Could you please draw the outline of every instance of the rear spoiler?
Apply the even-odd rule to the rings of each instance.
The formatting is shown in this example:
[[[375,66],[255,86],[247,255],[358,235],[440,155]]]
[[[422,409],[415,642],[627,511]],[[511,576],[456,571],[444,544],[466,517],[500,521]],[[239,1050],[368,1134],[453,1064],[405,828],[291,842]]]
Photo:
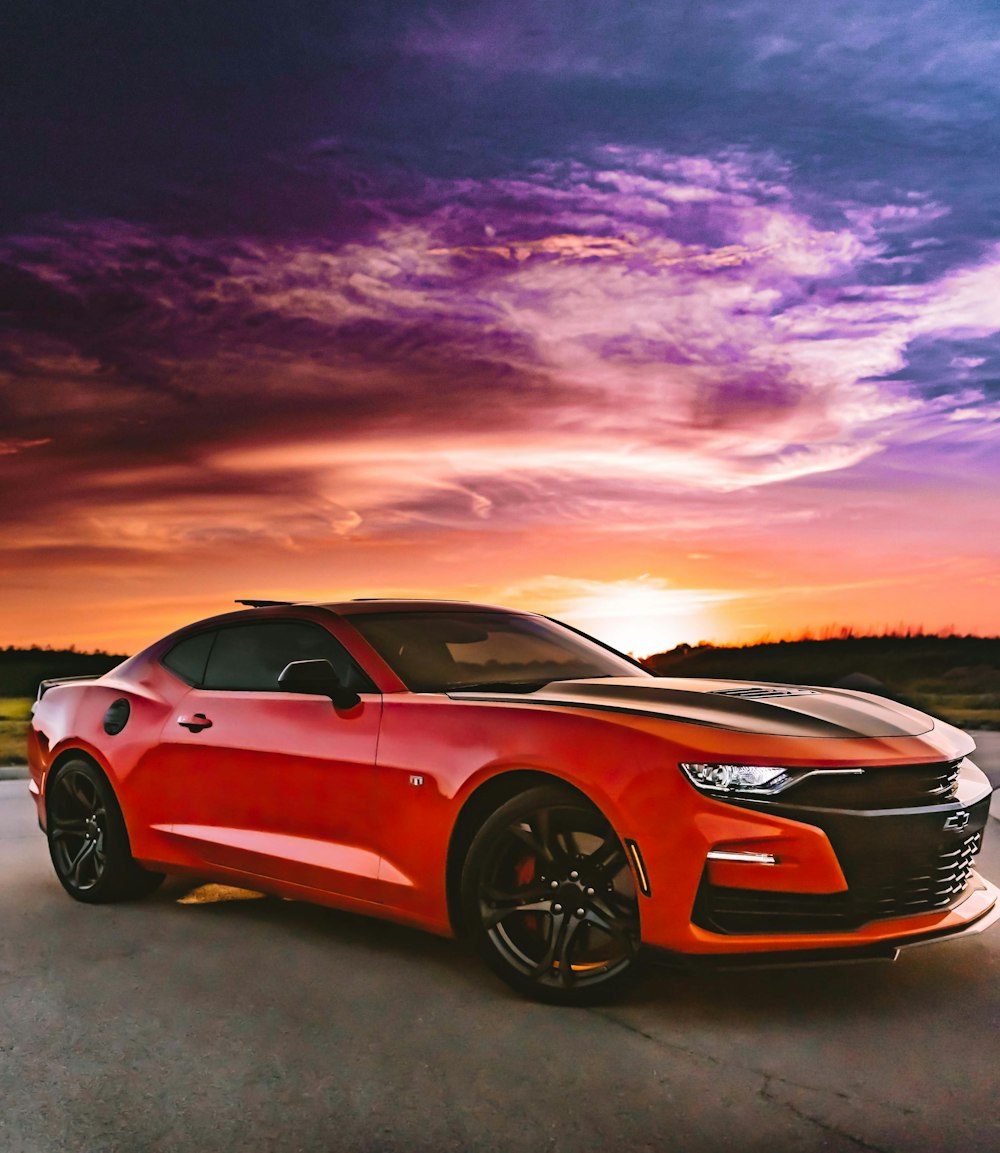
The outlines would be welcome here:
[[[59,685],[77,682],[94,681],[104,674],[80,675],[45,679],[40,682],[36,697],[36,702],[41,700],[45,693],[50,689]]]

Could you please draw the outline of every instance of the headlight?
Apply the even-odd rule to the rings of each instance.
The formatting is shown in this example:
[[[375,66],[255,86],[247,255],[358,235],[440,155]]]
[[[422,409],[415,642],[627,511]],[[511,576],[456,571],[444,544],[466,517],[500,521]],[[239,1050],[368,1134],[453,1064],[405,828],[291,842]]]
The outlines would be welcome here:
[[[680,767],[696,787],[707,792],[719,794],[733,793],[772,794],[780,791],[795,779],[794,775],[789,769],[782,767],[723,764],[681,763]]]

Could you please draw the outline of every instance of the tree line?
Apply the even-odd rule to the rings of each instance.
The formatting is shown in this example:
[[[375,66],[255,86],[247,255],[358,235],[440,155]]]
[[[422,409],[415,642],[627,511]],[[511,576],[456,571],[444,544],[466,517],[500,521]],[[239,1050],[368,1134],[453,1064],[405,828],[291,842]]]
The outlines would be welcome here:
[[[126,655],[103,652],[79,652],[75,648],[59,649],[37,647],[21,648],[9,646],[0,650],[0,697],[34,697],[40,680],[63,676],[97,676],[112,669],[126,659]]]

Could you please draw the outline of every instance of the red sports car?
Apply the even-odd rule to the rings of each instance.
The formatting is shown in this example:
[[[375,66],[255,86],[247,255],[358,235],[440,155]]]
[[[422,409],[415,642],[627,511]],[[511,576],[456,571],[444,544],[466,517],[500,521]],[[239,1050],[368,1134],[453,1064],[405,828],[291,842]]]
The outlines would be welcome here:
[[[262,602],[182,628],[99,677],[42,682],[29,738],[30,784],[58,878],[72,897],[90,903],[132,898],[154,888],[166,872],[211,877],[471,938],[498,975],[523,993],[559,1003],[586,1002],[618,991],[646,952],[725,961],[895,956],[900,947],[981,930],[1000,918],[999,891],[971,868],[987,821],[991,785],[968,758],[975,745],[967,735],[910,708],[861,692],[770,684],[658,678],[600,642],[540,615],[458,602],[360,600],[335,604]]]

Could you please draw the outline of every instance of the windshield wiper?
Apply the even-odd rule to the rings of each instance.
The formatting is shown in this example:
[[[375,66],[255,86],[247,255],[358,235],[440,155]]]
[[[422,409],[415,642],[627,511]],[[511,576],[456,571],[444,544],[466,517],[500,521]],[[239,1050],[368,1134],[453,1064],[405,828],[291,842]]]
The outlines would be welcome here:
[[[550,677],[544,680],[522,681],[499,681],[463,683],[456,685],[451,685],[446,688],[445,692],[488,691],[494,691],[522,693],[532,692],[552,682]]]
[[[558,676],[526,681],[497,681],[464,683],[449,686],[443,691],[450,692],[479,691],[490,691],[495,690],[505,692],[525,693],[534,691],[547,685],[569,680],[592,679],[602,679],[615,674],[595,674],[580,676]]]

